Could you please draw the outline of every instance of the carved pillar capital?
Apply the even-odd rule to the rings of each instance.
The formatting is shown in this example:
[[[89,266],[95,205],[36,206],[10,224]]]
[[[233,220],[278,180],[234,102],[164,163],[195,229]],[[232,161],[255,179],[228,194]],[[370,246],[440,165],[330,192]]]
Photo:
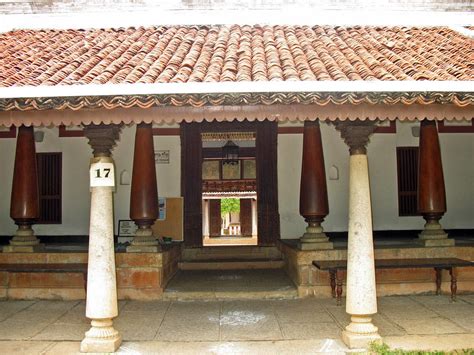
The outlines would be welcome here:
[[[349,150],[351,155],[362,154],[367,154],[366,146],[369,142],[369,137],[374,131],[376,127],[376,121],[362,121],[358,120],[356,121],[341,121],[334,123],[337,130],[340,131],[342,137],[345,143],[349,146]]]
[[[119,138],[121,128],[119,125],[109,124],[111,125],[100,124],[98,125],[93,124],[85,126],[84,131],[85,136],[89,139],[89,144],[92,148],[94,157],[111,157],[111,152],[116,143]]]

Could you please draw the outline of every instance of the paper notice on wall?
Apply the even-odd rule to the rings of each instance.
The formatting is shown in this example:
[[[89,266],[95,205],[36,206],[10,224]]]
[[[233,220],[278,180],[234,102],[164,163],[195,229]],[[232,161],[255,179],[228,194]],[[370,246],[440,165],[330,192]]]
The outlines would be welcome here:
[[[91,164],[90,173],[90,187],[114,187],[115,183],[114,164],[107,162],[97,162]]]
[[[163,197],[159,197],[158,201],[159,205],[159,215],[158,220],[165,220],[166,218],[166,198]]]

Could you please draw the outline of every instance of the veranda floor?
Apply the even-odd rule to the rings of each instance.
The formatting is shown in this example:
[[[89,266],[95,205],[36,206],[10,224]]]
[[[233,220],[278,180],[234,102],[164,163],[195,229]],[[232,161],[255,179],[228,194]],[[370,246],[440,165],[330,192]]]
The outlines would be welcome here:
[[[131,354],[313,354],[321,353],[343,354],[348,350],[340,339],[340,331],[350,322],[343,306],[337,307],[333,299],[320,299],[223,301],[158,301],[154,302],[120,301],[120,315],[115,321],[116,328],[121,331],[124,341],[118,353]],[[442,350],[474,348],[474,295],[459,295],[457,302],[452,303],[447,295],[435,296],[379,297],[379,313],[373,318],[385,342],[393,348],[416,349],[435,349]],[[85,316],[85,302],[45,301],[0,301],[0,348],[2,354],[79,354],[79,342],[90,325]]]

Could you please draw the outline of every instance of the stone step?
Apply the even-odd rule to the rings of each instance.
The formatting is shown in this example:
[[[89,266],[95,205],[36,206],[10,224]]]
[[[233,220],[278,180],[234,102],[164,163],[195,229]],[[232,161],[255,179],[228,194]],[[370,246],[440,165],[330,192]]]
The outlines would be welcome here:
[[[182,270],[241,270],[264,269],[279,269],[283,268],[285,264],[284,260],[280,259],[244,259],[246,260],[237,259],[235,260],[229,259],[227,260],[205,260],[185,261],[179,262],[179,269]]]
[[[272,300],[295,299],[299,298],[296,288],[288,288],[288,289],[265,291],[254,291],[252,290],[242,291],[183,291],[178,292],[164,291],[162,299],[166,301],[193,301],[199,300],[203,301],[220,300]]]
[[[185,261],[212,260],[234,260],[253,259],[251,260],[260,259],[265,259],[270,260],[281,259],[282,255],[277,247],[244,246],[217,246],[215,247],[189,248],[185,248],[182,253],[182,260]]]
[[[297,289],[291,280],[286,274],[283,269],[260,269],[258,270],[180,270],[169,283],[163,294],[163,300],[226,300],[249,299],[293,299],[298,297]]]

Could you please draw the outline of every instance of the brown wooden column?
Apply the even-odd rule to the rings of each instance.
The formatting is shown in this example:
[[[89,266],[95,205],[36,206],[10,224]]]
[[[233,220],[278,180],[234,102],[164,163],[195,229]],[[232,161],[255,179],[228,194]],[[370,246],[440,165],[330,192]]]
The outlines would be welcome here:
[[[158,197],[155,162],[152,126],[151,124],[141,123],[136,126],[135,144],[130,203],[130,218],[137,224],[137,229],[131,245],[127,247],[127,252],[156,252],[160,249],[156,236],[154,236],[151,227],[158,217]]]
[[[440,147],[436,122],[433,121],[423,120],[420,126],[419,152],[418,193],[417,199],[418,203],[418,211],[426,221],[424,229],[419,235],[419,242],[426,246],[450,246],[454,245],[454,239],[448,239],[448,234],[443,230],[439,221],[447,210],[446,205],[446,197]]]
[[[301,175],[300,194],[300,215],[304,217],[308,225],[304,234],[300,239],[299,244],[300,249],[305,250],[328,249],[333,249],[333,243],[329,242],[327,237],[323,230],[321,224],[329,212],[326,178],[324,162],[324,158],[319,121],[305,121],[303,135],[303,146]]]
[[[40,244],[33,231],[32,226],[40,216],[39,203],[38,181],[34,135],[34,131],[33,127],[20,126],[18,132],[11,197],[10,216],[18,226],[17,230],[9,245],[3,248],[3,252],[33,252],[43,249],[43,245]]]

